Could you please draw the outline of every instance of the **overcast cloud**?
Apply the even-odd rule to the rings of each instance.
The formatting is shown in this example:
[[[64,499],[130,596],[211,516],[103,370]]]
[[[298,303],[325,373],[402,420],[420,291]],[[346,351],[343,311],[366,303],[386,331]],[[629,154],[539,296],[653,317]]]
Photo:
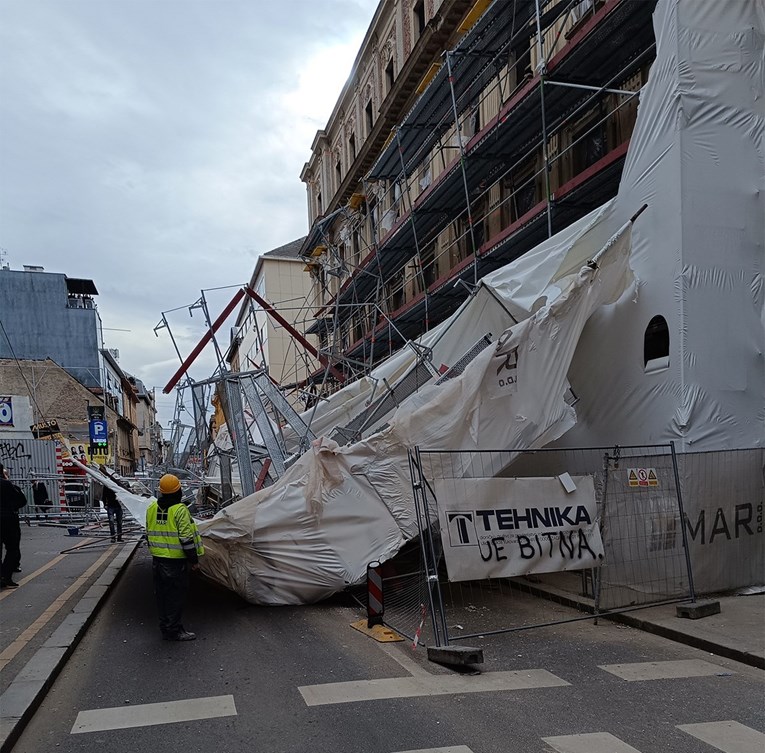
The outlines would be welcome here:
[[[121,365],[157,391],[166,427],[172,400],[159,392],[180,363],[167,336],[152,333],[162,311],[187,305],[199,298],[200,290],[239,284],[250,278],[258,254],[304,235],[307,230],[305,187],[298,178],[317,129],[325,127],[376,7],[375,0],[0,0],[0,243],[13,270],[34,263],[51,272],[95,279],[107,347],[119,348]],[[169,317],[182,353],[187,355],[204,329],[202,317],[182,311]],[[233,293],[232,289],[209,294],[214,317]],[[208,356],[192,374],[197,379],[208,377],[214,361]]]

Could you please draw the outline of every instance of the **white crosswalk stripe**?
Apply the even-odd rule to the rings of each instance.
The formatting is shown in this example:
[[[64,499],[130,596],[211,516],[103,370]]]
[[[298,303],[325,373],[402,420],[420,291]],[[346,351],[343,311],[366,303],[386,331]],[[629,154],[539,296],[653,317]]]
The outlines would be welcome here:
[[[763,753],[765,749],[765,734],[739,723],[735,721],[721,721],[717,722],[677,725],[679,729],[725,753]]]
[[[735,721],[721,721],[715,722],[678,725],[678,729],[724,753],[763,753],[765,749],[765,734]],[[545,743],[558,753],[640,753],[640,751],[606,731],[541,738]]]
[[[99,709],[83,711],[78,714],[71,732],[73,734],[183,722],[237,715],[233,695],[220,696],[120,707]]]
[[[603,732],[589,733],[541,738],[542,740],[559,753],[639,753],[641,752],[609,733]]]
[[[516,690],[569,686],[568,682],[545,670],[539,669],[517,671],[489,672],[476,677],[443,675],[391,678],[303,686],[298,688],[308,706],[377,700],[395,698]]]
[[[473,753],[470,747],[459,745],[457,746],[453,746],[437,748],[419,749],[418,750],[402,751],[397,753]]]
[[[733,674],[730,670],[703,660],[677,660],[675,661],[663,661],[605,665],[599,665],[600,668],[627,681],[641,681],[665,679],[675,679],[708,676]]]

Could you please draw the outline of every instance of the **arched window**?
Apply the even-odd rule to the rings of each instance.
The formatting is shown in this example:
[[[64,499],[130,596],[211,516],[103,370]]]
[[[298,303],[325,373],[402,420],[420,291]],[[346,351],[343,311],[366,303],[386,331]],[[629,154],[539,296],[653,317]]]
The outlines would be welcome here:
[[[663,316],[657,315],[651,319],[646,329],[644,337],[644,370],[649,373],[668,368],[669,364],[669,354],[670,340],[667,322]]]

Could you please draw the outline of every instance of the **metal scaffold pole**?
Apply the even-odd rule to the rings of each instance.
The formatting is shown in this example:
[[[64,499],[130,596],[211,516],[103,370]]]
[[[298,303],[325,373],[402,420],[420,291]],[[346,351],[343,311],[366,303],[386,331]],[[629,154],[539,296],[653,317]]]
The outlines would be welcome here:
[[[552,237],[552,208],[550,174],[549,150],[545,101],[545,80],[547,69],[544,53],[543,35],[541,25],[541,13],[539,0],[536,0],[535,10],[537,31],[538,69],[540,76],[539,86],[542,135],[542,145],[544,169],[545,192],[547,208],[547,229],[548,237]]]
[[[458,146],[460,154],[460,164],[466,203],[467,220],[473,256],[473,284],[477,286],[478,278],[478,250],[476,244],[472,213],[469,187],[467,178],[465,161],[466,157],[461,132],[456,98],[454,88],[454,80],[451,60],[453,52],[448,50],[445,55],[446,59],[453,115]]]

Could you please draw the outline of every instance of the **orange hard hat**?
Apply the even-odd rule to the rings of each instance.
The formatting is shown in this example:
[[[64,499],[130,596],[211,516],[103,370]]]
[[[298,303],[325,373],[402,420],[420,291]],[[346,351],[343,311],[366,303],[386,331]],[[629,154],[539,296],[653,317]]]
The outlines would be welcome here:
[[[180,490],[181,488],[181,482],[174,474],[165,474],[160,478],[159,485],[159,489],[162,494],[171,494]]]

